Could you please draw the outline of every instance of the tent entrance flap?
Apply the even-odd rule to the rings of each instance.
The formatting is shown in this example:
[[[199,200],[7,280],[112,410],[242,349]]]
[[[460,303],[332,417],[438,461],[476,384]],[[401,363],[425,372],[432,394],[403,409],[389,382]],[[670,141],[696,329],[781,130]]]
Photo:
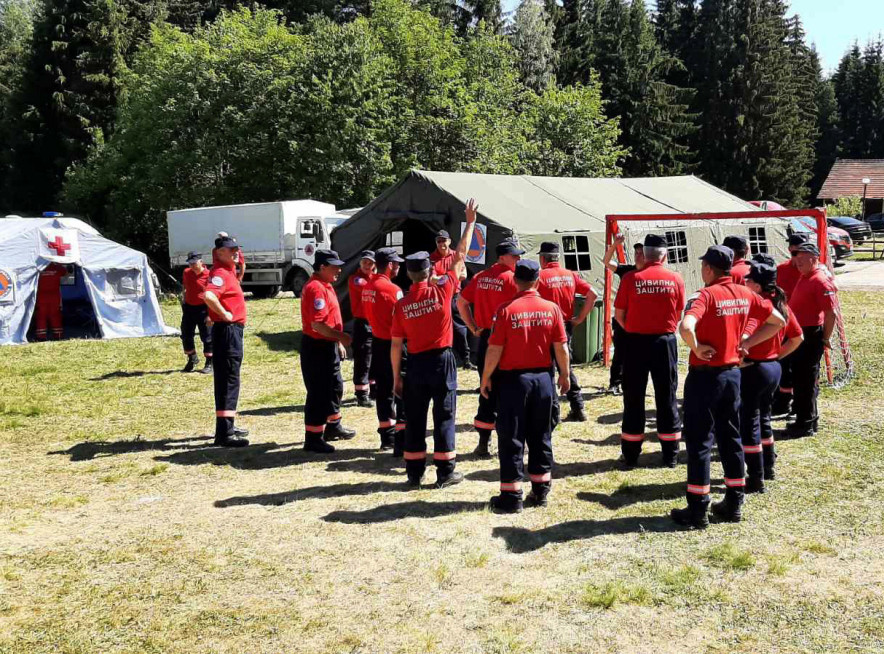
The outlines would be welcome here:
[[[60,292],[61,319],[64,339],[91,338],[101,338],[101,333],[94,307],[88,293],[86,286],[83,269],[77,265],[68,265],[69,274],[62,279]],[[31,316],[31,320],[27,333],[29,341],[43,340],[47,336],[36,333],[41,326],[45,329],[52,320],[45,314],[52,313],[51,307],[40,306],[48,299],[40,299],[36,286],[33,295],[34,310]]]

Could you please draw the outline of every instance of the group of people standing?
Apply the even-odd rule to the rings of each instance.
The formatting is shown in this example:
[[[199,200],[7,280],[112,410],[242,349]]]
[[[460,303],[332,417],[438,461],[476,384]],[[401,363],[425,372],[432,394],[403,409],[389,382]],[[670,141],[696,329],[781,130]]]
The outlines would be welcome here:
[[[457,360],[453,352],[456,315],[479,342],[480,403],[473,424],[479,437],[475,455],[489,457],[491,432],[497,430],[501,490],[490,502],[496,512],[516,513],[525,505],[546,506],[552,478],[552,433],[559,421],[559,395],[566,395],[571,408],[565,420],[586,421],[583,395],[571,366],[571,333],[590,313],[598,294],[576,273],[560,267],[558,243],[542,243],[538,262],[520,258],[526,253],[516,241],[506,240],[496,246],[497,262],[466,283],[466,249],[472,238],[479,206],[472,200],[466,205],[466,229],[454,251],[447,233],[437,233],[437,251],[400,255],[393,247],[362,251],[357,272],[347,281],[354,322],[353,336],[345,331],[335,288],[345,262],[332,250],[316,251],[313,275],[302,291],[300,365],[306,389],[304,450],[322,454],[334,452],[333,441],[352,439],[357,433],[342,424],[341,405],[344,387],[340,362],[352,346],[357,405],[376,407],[380,448],[404,460],[408,486],[422,486],[427,464],[426,428],[432,405],[436,488],[451,486],[464,480],[456,465]],[[820,361],[835,324],[835,286],[814,245],[800,233],[789,238],[791,260],[778,266],[766,253],[747,259],[749,247],[743,237],[729,237],[702,256],[703,289],[687,298],[683,278],[666,266],[668,245],[664,237],[650,233],[636,249],[634,265],[612,264],[613,250],[625,240],[619,235],[604,260],[622,278],[615,302],[615,362],[623,372],[612,372],[612,386],[622,386],[624,409],[621,436],[622,466],[637,467],[646,435],[645,395],[649,378],[654,386],[657,431],[664,466],[676,467],[681,439],[687,450],[687,507],[671,512],[676,522],[699,529],[708,525],[711,450],[716,442],[724,470],[726,493],[711,509],[721,520],[740,521],[745,492],[765,492],[764,481],[773,479],[775,455],[771,422],[775,411],[794,406],[796,420],[787,428],[793,436],[807,436],[817,429],[816,398]],[[214,358],[217,444],[247,446],[247,431],[235,426],[245,306],[237,274],[237,243],[225,234],[216,239],[212,271],[191,273],[206,280],[202,294]],[[677,402],[678,356],[676,332],[691,350],[682,421]],[[394,281],[403,263],[411,283],[406,294]],[[529,493],[523,500],[524,450],[527,445]],[[576,311],[577,295],[586,297],[581,309]],[[194,337],[191,325],[185,351]]]

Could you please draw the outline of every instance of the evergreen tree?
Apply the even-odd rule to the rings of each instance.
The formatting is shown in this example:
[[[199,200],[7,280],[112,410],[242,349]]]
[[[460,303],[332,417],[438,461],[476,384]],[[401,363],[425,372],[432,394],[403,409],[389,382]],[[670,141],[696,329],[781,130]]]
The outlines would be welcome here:
[[[861,156],[862,147],[860,141],[863,128],[863,109],[860,105],[861,81],[863,66],[862,50],[856,42],[842,58],[832,80],[838,108],[840,135],[840,141],[838,149],[839,155],[848,158]]]
[[[811,66],[815,72],[816,84],[814,91],[815,103],[817,111],[816,121],[817,138],[815,146],[815,158],[812,176],[810,184],[810,193],[812,198],[816,197],[837,157],[837,150],[840,139],[840,134],[837,104],[834,88],[832,81],[823,77],[820,58],[815,48],[811,48]]]
[[[461,11],[460,24],[461,33],[466,34],[469,28],[483,22],[487,28],[496,33],[501,31],[503,24],[503,13],[501,5],[501,0],[460,0]]]
[[[516,54],[518,67],[523,84],[538,92],[545,90],[554,80],[557,57],[554,45],[554,26],[540,0],[522,0],[515,14],[514,19],[509,29],[509,37]]]

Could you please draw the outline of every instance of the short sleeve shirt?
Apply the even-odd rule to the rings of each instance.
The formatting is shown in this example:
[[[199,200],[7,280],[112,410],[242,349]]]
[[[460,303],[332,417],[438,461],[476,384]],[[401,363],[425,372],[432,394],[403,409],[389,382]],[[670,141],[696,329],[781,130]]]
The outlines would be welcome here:
[[[696,333],[698,342],[713,347],[716,353],[710,361],[701,360],[691,351],[689,365],[719,367],[740,363],[739,347],[749,321],[753,320],[760,324],[766,322],[773,310],[772,304],[744,286],[735,284],[730,276],[723,276],[688,299],[685,312],[686,316],[691,315],[697,318]]]
[[[185,303],[192,306],[199,306],[204,304],[204,295],[210,276],[210,272],[207,267],[203,267],[202,273],[196,273],[190,268],[186,268],[183,273],[184,299]]]
[[[367,303],[366,312],[372,329],[373,337],[388,340],[392,339],[392,331],[393,315],[396,304],[403,296],[401,288],[394,283],[384,274],[378,274],[372,280],[368,288],[368,292],[362,296]]]
[[[554,343],[565,343],[567,339],[562,312],[560,308],[552,302],[542,299],[537,291],[532,289],[517,294],[514,299],[498,308],[488,345],[501,346],[503,350],[499,364],[500,371],[550,368],[552,364],[551,355],[551,348]]]
[[[453,333],[451,301],[456,292],[458,282],[453,271],[449,271],[435,283],[428,281],[413,283],[406,295],[396,303],[391,332],[392,338],[403,338],[407,340],[409,353],[414,354],[431,350],[451,347],[453,342]]]
[[[330,328],[339,331],[343,329],[342,316],[339,303],[333,285],[314,275],[303,288],[301,296],[301,309],[302,329],[304,334],[318,340],[334,340],[324,336],[312,328],[313,323],[325,324]]]
[[[480,329],[491,329],[496,311],[501,305],[515,297],[518,290],[515,284],[513,271],[500,263],[495,263],[493,266],[477,274],[464,289],[461,295],[464,299],[473,305],[473,311],[475,322]]]
[[[734,262],[731,269],[730,274],[735,283],[741,285],[745,285],[745,280],[751,270],[750,266],[746,261],[741,259]]]
[[[823,325],[825,311],[835,311],[837,306],[836,287],[827,270],[823,268],[817,268],[808,275],[802,275],[796,285],[789,300],[790,309],[794,312],[801,327],[814,327]]]
[[[560,309],[566,321],[571,320],[574,316],[575,299],[577,294],[587,296],[592,290],[592,286],[577,273],[560,267],[559,262],[550,262],[540,271],[537,289],[540,297],[556,304]]]
[[[614,307],[626,311],[626,331],[630,333],[645,334],[670,334],[676,331],[685,302],[685,288],[683,279],[678,273],[665,267],[659,263],[655,262],[649,264],[640,271],[635,271],[625,276],[619,287]]]
[[[205,292],[212,292],[218,299],[224,309],[234,315],[231,322],[245,325],[247,312],[244,295],[234,269],[230,267],[216,266],[211,269]],[[217,314],[209,307],[208,312],[211,319],[217,322],[226,322],[225,318]]]
[[[351,312],[354,318],[363,319],[367,319],[363,306],[362,297],[363,289],[370,283],[371,278],[375,275],[367,276],[360,270],[349,278],[348,283],[348,290]]]
[[[791,260],[777,265],[777,284],[784,292],[787,298],[791,298],[792,293],[801,275],[796,267]]]
[[[788,311],[787,324],[776,336],[753,347],[748,353],[748,358],[754,361],[773,361],[778,359],[784,342],[788,339],[794,338],[802,335],[802,330],[797,320],[793,311]],[[750,327],[749,332],[754,333],[755,330]]]

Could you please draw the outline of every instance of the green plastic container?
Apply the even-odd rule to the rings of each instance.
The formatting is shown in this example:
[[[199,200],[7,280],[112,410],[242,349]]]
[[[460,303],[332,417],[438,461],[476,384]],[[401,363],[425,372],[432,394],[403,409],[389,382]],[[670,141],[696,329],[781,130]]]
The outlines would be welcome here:
[[[596,360],[602,355],[603,334],[602,330],[603,324],[603,303],[599,299],[584,323],[576,327],[574,331],[572,344],[574,363],[588,363]],[[579,314],[583,306],[584,298],[578,297],[575,304],[575,315]]]

